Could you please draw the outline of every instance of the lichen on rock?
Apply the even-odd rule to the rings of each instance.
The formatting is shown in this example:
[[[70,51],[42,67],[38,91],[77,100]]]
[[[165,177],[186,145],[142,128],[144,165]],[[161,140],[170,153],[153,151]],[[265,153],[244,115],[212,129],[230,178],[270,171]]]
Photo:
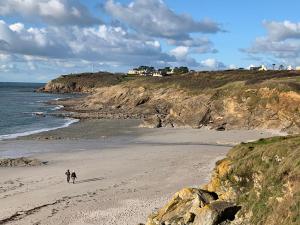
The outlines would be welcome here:
[[[227,221],[233,220],[235,215],[239,208],[232,203],[224,201],[218,200],[217,194],[209,191],[200,189],[192,188],[185,188],[180,191],[176,193],[173,197],[170,202],[157,212],[152,214],[148,219],[146,225],[175,225],[179,224],[184,225],[216,225],[221,223]]]

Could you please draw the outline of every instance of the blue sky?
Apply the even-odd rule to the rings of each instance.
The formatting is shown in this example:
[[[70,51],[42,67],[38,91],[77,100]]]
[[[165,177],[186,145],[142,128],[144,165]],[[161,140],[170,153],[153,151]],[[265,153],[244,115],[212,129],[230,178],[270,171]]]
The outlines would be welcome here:
[[[270,67],[272,63],[296,66],[300,65],[300,21],[299,14],[300,2],[295,0],[276,1],[266,0],[261,1],[219,0],[191,0],[187,1],[177,0],[27,0],[0,0],[0,81],[13,81],[44,82],[63,74],[95,70],[118,71],[122,72],[139,65],[151,65],[156,67],[185,65],[197,70],[215,70],[242,67],[264,64]]]

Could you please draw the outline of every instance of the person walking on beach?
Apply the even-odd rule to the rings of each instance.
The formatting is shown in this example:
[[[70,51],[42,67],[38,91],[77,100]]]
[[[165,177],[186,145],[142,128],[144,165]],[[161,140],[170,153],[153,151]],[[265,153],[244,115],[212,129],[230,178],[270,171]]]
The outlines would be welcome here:
[[[71,174],[69,170],[69,168],[65,173],[65,174],[67,177],[67,183],[69,183]]]
[[[74,185],[75,182],[76,177],[77,178],[75,171],[73,170],[71,174],[71,177]]]

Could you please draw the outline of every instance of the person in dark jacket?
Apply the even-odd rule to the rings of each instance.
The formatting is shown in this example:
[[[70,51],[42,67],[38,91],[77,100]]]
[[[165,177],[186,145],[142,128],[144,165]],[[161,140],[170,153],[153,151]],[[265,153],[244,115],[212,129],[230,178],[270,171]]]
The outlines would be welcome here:
[[[73,170],[71,174],[71,177],[74,185],[75,182],[76,177],[77,178],[75,171]]]
[[[65,173],[65,174],[67,177],[67,183],[69,183],[71,174],[69,170],[69,168]]]

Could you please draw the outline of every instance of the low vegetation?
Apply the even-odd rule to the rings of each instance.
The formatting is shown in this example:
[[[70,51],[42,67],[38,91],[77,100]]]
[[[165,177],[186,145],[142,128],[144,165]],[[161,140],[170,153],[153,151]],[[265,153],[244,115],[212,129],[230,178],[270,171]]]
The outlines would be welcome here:
[[[300,90],[300,85],[299,81],[300,77],[300,73],[293,71],[260,71],[223,71],[207,72],[191,72],[187,74],[168,76],[160,78],[154,77],[136,77],[136,79],[131,80],[131,85],[147,86],[148,88],[167,87],[175,87],[189,91],[193,92],[198,93],[204,90],[214,89],[223,87],[231,84],[235,82],[243,82],[247,86],[259,85],[268,81],[284,84],[287,88]]]
[[[247,86],[258,85],[263,83],[272,86],[272,84],[278,86],[281,84],[287,88],[295,90],[300,90],[300,73],[293,71],[267,71],[263,72],[255,71],[236,71],[195,72],[186,73],[179,75],[175,75],[162,77],[140,76],[128,76],[124,74],[115,74],[106,72],[90,73],[63,75],[58,78],[51,81],[53,83],[62,83],[69,86],[81,86],[89,88],[95,88],[109,86],[124,83],[135,86],[144,86],[150,88],[165,87],[163,88],[174,87],[197,93],[204,90],[220,88],[235,82],[242,82]]]
[[[262,139],[255,142],[238,145],[229,152],[227,158],[219,162],[219,165],[226,161],[230,164],[228,171],[222,174],[214,174],[214,179],[219,179],[219,187],[212,185],[212,189],[217,192],[223,192],[222,195],[240,205],[241,209],[237,216],[241,224],[262,225],[275,225],[279,224],[286,225],[293,225],[300,224],[300,136],[292,136],[288,137],[277,137],[266,139]]]
[[[96,73],[87,73],[77,74],[63,75],[52,81],[52,82],[56,83],[64,83],[67,85],[75,85],[75,84],[89,88],[96,88],[106,86],[115,85],[121,82],[125,76],[124,74],[115,74],[107,72],[100,72]]]
[[[48,82],[46,86],[39,89],[36,91],[46,92],[61,93],[88,92],[92,92],[96,88],[106,87],[109,86],[116,85],[124,81],[127,77],[123,74],[115,74],[107,72],[99,72],[95,73],[89,73],[75,74],[63,75],[49,82]]]

